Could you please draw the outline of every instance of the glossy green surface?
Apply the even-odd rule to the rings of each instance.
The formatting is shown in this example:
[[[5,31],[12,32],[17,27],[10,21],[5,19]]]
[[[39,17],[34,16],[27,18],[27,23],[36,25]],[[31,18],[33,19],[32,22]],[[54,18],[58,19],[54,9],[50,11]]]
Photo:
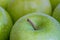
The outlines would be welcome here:
[[[35,12],[39,11],[37,12],[43,12],[49,15],[51,15],[51,8],[50,1],[48,0],[12,0],[10,4],[7,9],[11,16],[14,22],[21,17],[29,13]]]
[[[12,26],[12,21],[8,13],[1,7],[0,8],[0,40],[8,40],[9,34],[10,34],[10,30]]]
[[[20,18],[14,25],[11,32],[10,36],[10,40],[60,40],[60,26],[58,21],[57,21],[53,18],[49,16],[42,13],[31,13],[33,14],[29,14],[25,16]],[[34,30],[33,26],[26,20],[29,19],[33,22],[33,25],[34,23],[36,28],[37,26],[38,30]]]

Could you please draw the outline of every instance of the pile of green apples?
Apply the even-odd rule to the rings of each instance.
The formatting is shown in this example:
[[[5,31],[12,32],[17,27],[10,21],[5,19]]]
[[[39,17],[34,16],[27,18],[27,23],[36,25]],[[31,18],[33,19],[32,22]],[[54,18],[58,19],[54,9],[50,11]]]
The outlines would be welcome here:
[[[60,40],[60,0],[0,0],[0,40]]]

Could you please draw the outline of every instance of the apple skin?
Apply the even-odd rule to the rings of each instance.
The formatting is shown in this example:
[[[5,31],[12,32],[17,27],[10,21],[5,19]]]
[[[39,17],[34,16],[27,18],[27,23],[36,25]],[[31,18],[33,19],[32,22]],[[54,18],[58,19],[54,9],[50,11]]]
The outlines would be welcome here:
[[[60,0],[50,0],[52,7],[53,11],[60,2]]]
[[[0,40],[8,40],[10,33],[11,28],[13,24],[11,19],[8,13],[1,7],[0,8]]]
[[[37,13],[32,13],[31,15],[31,13],[24,16],[19,19],[14,25],[11,31],[10,36],[10,40],[60,40],[60,26],[59,22],[52,17],[43,13],[39,13],[35,12]],[[34,27],[38,29],[35,30],[34,29],[30,22],[26,20],[28,20],[28,19],[36,26]]]
[[[49,0],[13,0],[15,1],[12,0],[9,5],[7,9],[7,10],[10,14],[14,22],[21,17],[29,13],[36,12],[36,11],[40,12],[40,11],[45,13],[49,15],[51,15],[51,5]]]
[[[58,21],[60,22],[60,4],[58,4],[58,5],[55,9],[52,16]]]
[[[6,9],[7,9],[8,5],[10,2],[10,0],[0,0],[0,6]]]

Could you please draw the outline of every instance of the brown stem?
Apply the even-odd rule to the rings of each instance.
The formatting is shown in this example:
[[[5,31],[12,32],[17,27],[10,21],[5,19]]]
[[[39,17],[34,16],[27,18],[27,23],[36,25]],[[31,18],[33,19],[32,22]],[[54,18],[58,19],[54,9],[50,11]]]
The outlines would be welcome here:
[[[29,19],[26,20],[31,24],[35,31],[36,30],[38,29],[36,25]]]

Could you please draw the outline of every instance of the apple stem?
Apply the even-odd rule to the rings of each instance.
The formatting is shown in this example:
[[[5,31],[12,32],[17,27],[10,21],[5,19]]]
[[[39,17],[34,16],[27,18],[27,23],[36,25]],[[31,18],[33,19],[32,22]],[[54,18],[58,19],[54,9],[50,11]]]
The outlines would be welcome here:
[[[26,20],[31,24],[35,31],[36,30],[38,29],[34,23],[29,19]]]

